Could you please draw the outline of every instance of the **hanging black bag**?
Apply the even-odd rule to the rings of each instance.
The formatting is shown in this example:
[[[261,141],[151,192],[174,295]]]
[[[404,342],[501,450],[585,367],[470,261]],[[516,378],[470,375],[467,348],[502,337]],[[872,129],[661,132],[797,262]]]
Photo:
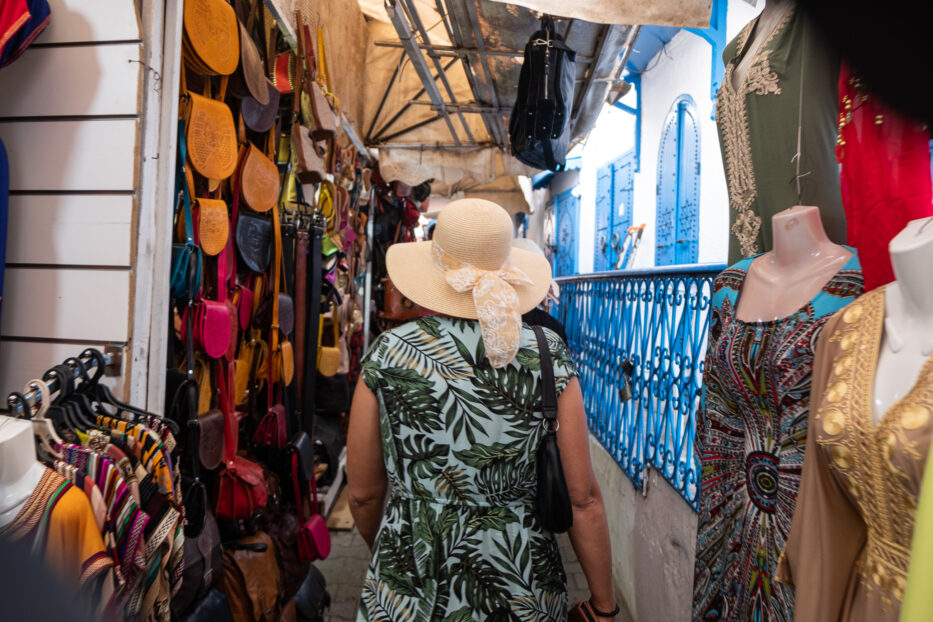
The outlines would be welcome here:
[[[557,428],[557,399],[552,360],[547,340],[542,327],[533,326],[540,356],[542,395],[542,409],[545,431],[537,453],[536,463],[537,479],[537,513],[541,526],[554,533],[566,532],[572,525],[573,513],[558,446],[556,434]]]
[[[556,171],[563,170],[570,140],[569,123],[573,101],[575,81],[575,52],[566,45],[562,37],[555,32],[553,20],[546,16],[542,21],[542,28],[533,34],[525,47],[524,59],[520,74],[517,96],[509,122],[509,129],[512,152],[517,159],[535,168]]]

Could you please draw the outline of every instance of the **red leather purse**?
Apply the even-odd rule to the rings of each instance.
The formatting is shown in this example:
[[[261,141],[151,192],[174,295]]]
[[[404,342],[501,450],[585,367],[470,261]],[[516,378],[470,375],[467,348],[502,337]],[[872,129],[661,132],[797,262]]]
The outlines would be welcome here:
[[[267,503],[267,493],[264,474],[260,466],[247,459],[237,455],[238,437],[238,423],[234,404],[235,364],[231,362],[226,364],[226,374],[222,368],[224,364],[218,363],[217,377],[225,423],[224,434],[224,465],[218,477],[218,489],[215,515],[221,520],[241,520],[251,517],[257,509],[265,507]]]
[[[280,403],[271,407],[263,417],[258,426],[253,436],[253,442],[258,445],[279,450],[283,449],[287,443],[287,421],[285,407]]]
[[[316,478],[313,467],[313,450],[309,436],[305,432],[300,432],[292,443],[292,478],[296,504],[301,525],[299,529],[297,544],[300,558],[307,561],[314,561],[320,559],[326,559],[329,555],[331,548],[330,534],[325,521],[320,513],[317,498]],[[300,481],[303,476],[309,483],[310,503],[311,515],[306,521],[304,517],[304,499],[301,493]],[[301,464],[301,475],[299,471],[299,464]]]
[[[185,309],[183,316],[182,333],[182,339],[186,338],[187,313],[193,312],[193,336],[195,341],[204,352],[211,358],[220,358],[227,353],[230,340],[230,320],[226,303],[202,299]]]

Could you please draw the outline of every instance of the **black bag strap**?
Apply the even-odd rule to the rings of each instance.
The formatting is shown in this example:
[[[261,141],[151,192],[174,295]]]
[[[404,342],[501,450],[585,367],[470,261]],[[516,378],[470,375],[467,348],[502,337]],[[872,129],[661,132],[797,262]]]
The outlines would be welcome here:
[[[545,420],[553,422],[556,421],[558,412],[556,389],[552,359],[546,337],[542,326],[534,326],[532,327],[536,337],[540,358],[542,393],[542,410]]]
[[[301,429],[312,435],[315,406],[318,342],[318,325],[320,321],[320,304],[323,277],[322,272],[322,245],[323,229],[319,223],[314,223],[310,229],[310,246],[309,250],[310,258],[308,273],[307,311],[306,316],[307,328],[306,332],[304,398],[302,406],[302,414]]]

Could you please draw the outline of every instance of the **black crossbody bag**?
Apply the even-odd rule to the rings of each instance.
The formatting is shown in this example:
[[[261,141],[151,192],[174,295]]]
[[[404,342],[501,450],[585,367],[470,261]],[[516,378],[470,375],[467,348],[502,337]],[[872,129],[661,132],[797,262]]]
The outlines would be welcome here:
[[[536,463],[537,481],[537,498],[536,503],[539,522],[545,529],[554,533],[566,532],[573,524],[573,513],[558,446],[556,434],[558,427],[557,416],[558,412],[556,388],[552,360],[546,338],[542,327],[534,325],[533,330],[536,337],[540,356],[543,423],[545,431],[537,453]]]

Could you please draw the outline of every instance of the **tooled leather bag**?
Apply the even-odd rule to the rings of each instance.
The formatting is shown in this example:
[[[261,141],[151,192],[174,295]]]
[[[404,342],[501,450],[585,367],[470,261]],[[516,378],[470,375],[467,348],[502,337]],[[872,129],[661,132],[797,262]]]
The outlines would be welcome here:
[[[239,254],[245,265],[253,272],[265,272],[269,267],[272,253],[273,223],[268,219],[241,211],[238,215],[237,220],[235,237]]]
[[[226,202],[218,199],[199,198],[195,200],[194,208],[196,227],[196,235],[197,241],[204,253],[210,256],[217,256],[226,246],[229,234],[229,217]]]
[[[238,22],[234,9],[225,0],[186,0],[184,4],[183,22],[184,28],[184,46],[190,57],[192,64],[204,75],[228,75],[236,71],[240,58],[240,46]]]
[[[242,3],[238,1],[237,6],[240,49],[240,59],[239,68],[231,82],[232,90],[241,97],[251,97],[259,103],[265,105],[269,103],[269,95],[266,85],[266,74],[264,64],[256,44],[251,35],[257,16],[257,9],[262,5],[256,1],[252,3],[245,25],[241,19],[244,11]]]
[[[238,163],[237,134],[232,114],[228,106],[222,102],[224,87],[221,86],[220,101],[186,90],[183,95],[185,127],[191,164],[197,172],[211,181],[211,188],[215,188],[218,182],[229,177],[235,172]]]
[[[534,331],[540,356],[543,424],[546,429],[537,451],[536,462],[537,488],[537,514],[541,526],[554,533],[560,533],[568,530],[573,525],[573,512],[556,437],[556,422],[558,413],[556,387],[553,372],[553,363],[545,334],[540,326],[534,326]]]
[[[277,166],[268,156],[246,139],[244,120],[241,115],[239,122],[240,162],[236,184],[248,206],[256,212],[268,212],[276,205],[280,190],[280,180]],[[273,142],[269,136],[269,143]]]
[[[231,611],[235,622],[278,622],[281,604],[282,584],[280,571],[277,563],[274,542],[266,532],[260,531],[253,535],[242,538],[226,546],[223,557],[224,580]]]
[[[309,561],[328,558],[331,548],[331,538],[326,523],[320,513],[317,498],[316,476],[314,472],[314,449],[309,435],[304,431],[299,431],[288,444],[291,458],[292,482],[296,505],[301,526],[298,535],[298,549],[300,558]],[[306,521],[304,517],[304,508],[305,496],[302,492],[302,483],[307,483],[307,491],[311,514]]]
[[[186,309],[183,315],[193,314],[193,336],[195,341],[208,356],[215,359],[225,356],[228,350],[231,337],[230,330],[230,316],[229,311],[225,303],[202,298]]]
[[[225,422],[224,445],[224,464],[218,478],[216,510],[216,515],[219,520],[229,520],[233,521],[247,519],[258,509],[266,506],[267,496],[264,474],[260,466],[245,458],[237,455],[238,437],[238,419],[235,410],[233,393],[235,380],[234,363],[226,363],[226,374],[221,368],[217,374],[220,391],[221,405]]]

